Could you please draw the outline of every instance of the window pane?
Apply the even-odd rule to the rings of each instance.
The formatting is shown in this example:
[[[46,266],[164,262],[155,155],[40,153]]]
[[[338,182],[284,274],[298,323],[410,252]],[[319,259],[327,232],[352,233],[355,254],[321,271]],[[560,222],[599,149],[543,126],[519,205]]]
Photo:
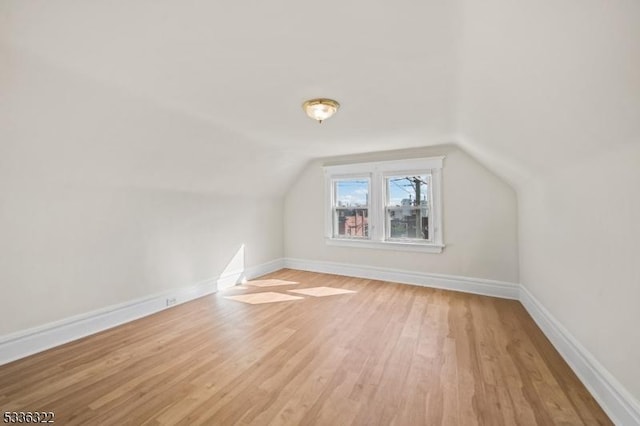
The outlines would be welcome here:
[[[334,227],[335,235],[339,237],[360,238],[368,238],[369,234],[368,225],[368,208],[336,208],[334,217],[335,217]]]
[[[359,238],[368,238],[368,214],[369,192],[369,180],[360,178],[358,179],[344,179],[335,181],[334,231],[334,235],[338,237]]]
[[[419,176],[395,176],[387,178],[387,206],[386,210],[387,222],[387,237],[393,239],[416,239],[429,240],[429,194],[430,176],[426,175]]]
[[[368,207],[369,189],[369,181],[366,179],[348,179],[346,180],[338,180],[335,184],[335,197],[336,207]]]

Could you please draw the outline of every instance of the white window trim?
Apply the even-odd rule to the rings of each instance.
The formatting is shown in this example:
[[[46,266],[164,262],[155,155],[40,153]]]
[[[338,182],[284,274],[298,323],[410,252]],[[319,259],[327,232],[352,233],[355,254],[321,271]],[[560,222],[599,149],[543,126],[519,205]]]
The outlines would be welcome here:
[[[442,171],[444,156],[426,158],[373,162],[328,166],[324,166],[325,180],[325,240],[328,245],[335,246],[437,253],[441,253],[445,246],[443,237],[442,214]],[[384,230],[386,189],[385,180],[386,176],[427,173],[431,175],[431,221],[433,239],[429,242],[413,241],[386,240]],[[370,183],[369,206],[368,214],[369,222],[369,238],[364,239],[344,238],[337,238],[333,236],[333,218],[334,190],[333,186],[336,179],[348,179],[350,178],[368,178]]]
[[[329,193],[329,215],[327,219],[328,221],[329,235],[330,239],[335,239],[353,241],[369,241],[370,237],[337,237],[332,233],[335,231],[334,226],[335,217],[334,215],[335,197],[334,185],[337,180],[356,179],[367,179],[369,188],[370,191],[372,186],[371,173],[355,173],[353,174],[336,174],[328,177]],[[367,204],[368,218],[371,213],[372,207],[371,198],[369,198],[369,203]]]

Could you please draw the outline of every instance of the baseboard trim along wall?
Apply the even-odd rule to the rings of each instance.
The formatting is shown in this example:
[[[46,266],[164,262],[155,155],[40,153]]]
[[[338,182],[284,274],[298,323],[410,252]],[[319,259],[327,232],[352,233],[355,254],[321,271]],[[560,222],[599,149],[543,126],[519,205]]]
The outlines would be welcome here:
[[[225,273],[219,277],[206,280],[189,287],[180,288],[104,308],[8,335],[0,336],[0,365],[94,334],[166,309],[215,292],[220,288],[219,283],[229,286],[250,279],[281,269],[283,265],[283,260],[279,259],[264,264],[248,267],[237,273]]]
[[[509,299],[519,299],[519,284],[485,279],[409,271],[369,266],[289,258],[284,258],[284,264],[286,268],[356,277],[401,283],[450,290]]]
[[[640,404],[555,318],[525,287],[519,284],[492,280],[391,269],[364,265],[358,265],[290,258],[283,258],[240,270],[222,273],[219,277],[204,281],[193,286],[162,293],[69,318],[25,331],[0,337],[0,365],[37,353],[42,351],[134,320],[168,308],[166,300],[171,300],[173,306],[213,293],[221,289],[285,268],[371,279],[465,292],[520,301],[543,332],[616,425],[640,426]]]
[[[616,425],[633,426],[640,426],[640,405],[630,393],[594,358],[592,354],[573,337],[569,332],[525,287],[521,285],[520,294],[520,301],[530,315],[563,358]]]
[[[242,270],[236,270],[227,272],[223,272],[217,280],[217,288],[220,290],[234,286],[247,280],[267,274],[278,270],[284,268],[284,259],[281,258],[254,266],[248,267]]]
[[[0,365],[82,338],[163,310],[167,308],[216,292],[216,283],[214,279],[210,279],[189,287],[156,294],[151,296],[126,302],[75,316],[9,335],[0,338]]]
[[[551,314],[525,287],[519,284],[491,280],[389,269],[363,265],[357,265],[289,258],[284,258],[284,264],[286,268],[403,283],[465,292],[509,299],[519,300],[543,332],[616,425],[633,426],[640,426],[640,405],[634,398]]]

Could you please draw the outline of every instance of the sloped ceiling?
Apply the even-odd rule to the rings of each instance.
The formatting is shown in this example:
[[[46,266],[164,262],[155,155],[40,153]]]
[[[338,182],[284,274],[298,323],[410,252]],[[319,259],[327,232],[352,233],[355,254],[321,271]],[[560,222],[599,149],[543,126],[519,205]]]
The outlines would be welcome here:
[[[4,174],[23,162],[71,180],[80,176],[109,184],[152,186],[192,191],[244,191],[241,185],[228,186],[229,179],[258,176],[263,194],[282,194],[298,171],[310,158],[456,142],[517,187],[571,158],[639,140],[640,131],[639,2],[627,1],[509,2],[505,0],[437,2],[433,1],[326,1],[321,4],[290,0],[234,2],[168,1],[11,1],[0,4],[0,38],[3,59],[0,70],[0,132]],[[333,97],[343,104],[340,113],[320,126],[304,116],[300,106],[305,99],[318,96]]]
[[[9,142],[14,158],[32,144],[47,152],[42,164],[56,158],[101,180],[200,191],[220,191],[230,188],[224,182],[239,176],[258,176],[264,193],[283,193],[300,168],[312,157],[412,147],[441,143],[452,133],[454,66],[456,56],[455,15],[452,4],[441,2],[326,1],[322,5],[290,0],[270,2],[123,1],[76,2],[61,1],[7,2],[2,4],[4,58],[2,72],[3,150]],[[339,115],[320,125],[307,118],[300,107],[304,100],[318,96],[335,98],[343,104]]]
[[[456,128],[459,133],[457,140],[520,189],[529,184],[537,177],[548,175],[568,165],[640,142],[640,2],[631,0],[599,1],[521,1],[493,0],[481,1],[463,0],[460,9],[461,33],[458,93],[456,104]]]

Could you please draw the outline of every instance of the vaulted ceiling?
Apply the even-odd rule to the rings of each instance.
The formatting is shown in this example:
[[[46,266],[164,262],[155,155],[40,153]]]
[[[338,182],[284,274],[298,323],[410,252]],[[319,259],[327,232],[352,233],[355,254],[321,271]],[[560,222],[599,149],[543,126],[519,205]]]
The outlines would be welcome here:
[[[1,173],[23,173],[26,167],[67,180],[90,179],[100,183],[192,191],[254,191],[224,184],[235,176],[259,176],[264,194],[281,194],[310,158],[456,142],[518,187],[537,174],[574,157],[637,141],[640,134],[640,24],[640,2],[626,1],[511,2],[504,0],[439,2],[435,1],[326,1],[320,4],[290,0],[235,2],[212,2],[167,0],[78,2],[65,0],[13,1],[0,4],[0,135]],[[343,106],[335,117],[320,125],[305,117],[300,104],[306,99],[319,96],[336,98]]]

